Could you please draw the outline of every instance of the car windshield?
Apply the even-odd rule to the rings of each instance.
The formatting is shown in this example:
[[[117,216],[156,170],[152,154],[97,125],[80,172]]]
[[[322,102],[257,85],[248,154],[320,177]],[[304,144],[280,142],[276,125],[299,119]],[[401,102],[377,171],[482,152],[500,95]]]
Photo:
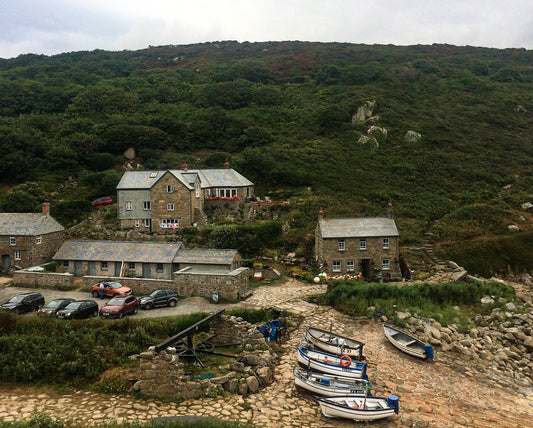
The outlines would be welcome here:
[[[54,300],[48,303],[43,307],[47,308],[56,308],[60,306],[63,302],[63,300]]]
[[[110,282],[109,284],[108,282],[108,286],[112,289],[118,289],[123,287],[120,283],[112,282]]]
[[[121,299],[114,298],[110,299],[107,305],[108,306],[120,306],[124,305],[124,299]]]
[[[21,295],[17,295],[13,297],[7,302],[14,303],[18,303],[23,301],[23,299],[27,296]]]
[[[69,304],[68,304],[65,309],[68,310],[72,310],[77,309],[81,306],[81,302],[73,302]]]

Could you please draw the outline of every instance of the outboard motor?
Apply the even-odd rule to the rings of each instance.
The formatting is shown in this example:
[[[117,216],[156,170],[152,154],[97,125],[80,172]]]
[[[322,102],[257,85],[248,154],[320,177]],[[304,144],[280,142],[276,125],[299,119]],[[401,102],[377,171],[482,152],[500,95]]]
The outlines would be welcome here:
[[[387,402],[389,406],[393,408],[395,413],[398,414],[399,412],[399,398],[395,395],[391,395],[387,398]]]
[[[427,359],[433,360],[434,356],[433,349],[432,345],[425,345],[424,349],[426,353]]]

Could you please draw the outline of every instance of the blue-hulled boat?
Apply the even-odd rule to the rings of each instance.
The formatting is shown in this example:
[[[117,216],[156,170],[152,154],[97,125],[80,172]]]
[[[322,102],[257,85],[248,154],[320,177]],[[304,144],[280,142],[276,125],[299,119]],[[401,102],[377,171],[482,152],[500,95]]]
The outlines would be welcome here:
[[[298,346],[298,361],[299,365],[308,370],[313,370],[337,376],[355,379],[367,379],[366,373],[367,367],[367,363],[354,360],[350,357],[345,355],[341,356],[324,352],[317,350],[310,349],[304,346]]]
[[[371,388],[371,381],[364,379],[355,379],[337,376],[332,376],[317,372],[293,369],[296,389],[302,390],[319,395],[351,395],[370,394]]]

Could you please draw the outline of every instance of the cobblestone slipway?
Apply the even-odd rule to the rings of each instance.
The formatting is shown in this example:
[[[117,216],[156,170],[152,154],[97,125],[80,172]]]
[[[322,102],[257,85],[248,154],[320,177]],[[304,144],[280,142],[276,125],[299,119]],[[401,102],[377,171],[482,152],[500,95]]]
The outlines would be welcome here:
[[[230,421],[249,422],[257,426],[273,428],[304,427],[316,428],[349,427],[365,425],[346,420],[324,418],[314,398],[295,391],[292,370],[297,365],[296,345],[300,344],[307,325],[330,327],[340,334],[356,338],[366,343],[365,350],[369,363],[368,373],[374,387],[374,393],[385,396],[394,394],[400,397],[400,413],[392,418],[365,424],[380,427],[533,427],[533,395],[531,390],[518,392],[511,382],[497,382],[479,374],[466,360],[455,364],[452,358],[436,350],[435,363],[429,363],[401,353],[386,341],[380,324],[374,320],[356,322],[328,307],[320,307],[303,301],[304,296],[325,292],[325,286],[304,284],[291,279],[280,286],[260,286],[246,302],[248,307],[274,306],[304,318],[297,330],[290,332],[289,338],[283,345],[283,356],[275,371],[275,381],[268,387],[256,394],[245,397],[233,396],[186,401],[178,404],[151,399],[140,400],[120,395],[105,395],[84,391],[77,391],[63,395],[43,390],[16,390],[0,386],[0,420],[7,421],[30,417],[33,411],[45,411],[54,417],[60,417],[71,426],[88,427],[112,419],[118,422],[139,420],[148,421],[158,417],[189,415],[218,418]]]

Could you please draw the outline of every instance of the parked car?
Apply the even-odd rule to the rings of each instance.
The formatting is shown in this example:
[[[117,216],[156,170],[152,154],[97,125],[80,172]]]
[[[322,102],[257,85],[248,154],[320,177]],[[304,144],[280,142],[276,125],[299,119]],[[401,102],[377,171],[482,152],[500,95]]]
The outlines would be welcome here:
[[[122,295],[129,295],[132,293],[130,288],[119,283],[120,282],[110,281],[108,282],[104,281],[104,296],[111,297]],[[99,287],[100,283],[96,283],[91,287],[91,291],[92,295],[96,298],[100,297],[100,289]]]
[[[114,201],[109,197],[103,197],[95,199],[91,202],[92,206],[97,207],[97,206],[101,206],[110,205],[114,203]]]
[[[56,317],[62,319],[80,319],[89,318],[90,316],[97,317],[99,311],[98,305],[95,301],[91,300],[82,300],[69,303],[65,308],[60,310],[56,313]]]
[[[114,318],[123,318],[124,315],[129,314],[133,314],[137,313],[139,305],[138,299],[132,295],[127,296],[118,296],[114,297],[105,305],[100,309],[100,315],[105,317]]]
[[[44,306],[45,300],[42,294],[37,292],[29,292],[27,293],[23,293],[16,295],[1,305],[2,309],[14,312],[20,314],[31,311],[38,310]]]
[[[157,289],[153,291],[148,295],[140,298],[139,302],[141,309],[152,309],[155,307],[167,306],[172,307],[176,306],[178,299],[176,291],[170,288],[165,288],[163,289]]]
[[[58,311],[65,308],[69,304],[76,301],[75,299],[67,298],[58,298],[60,299],[55,299],[45,304],[42,308],[38,310],[37,315],[41,317],[46,316],[55,316]]]

